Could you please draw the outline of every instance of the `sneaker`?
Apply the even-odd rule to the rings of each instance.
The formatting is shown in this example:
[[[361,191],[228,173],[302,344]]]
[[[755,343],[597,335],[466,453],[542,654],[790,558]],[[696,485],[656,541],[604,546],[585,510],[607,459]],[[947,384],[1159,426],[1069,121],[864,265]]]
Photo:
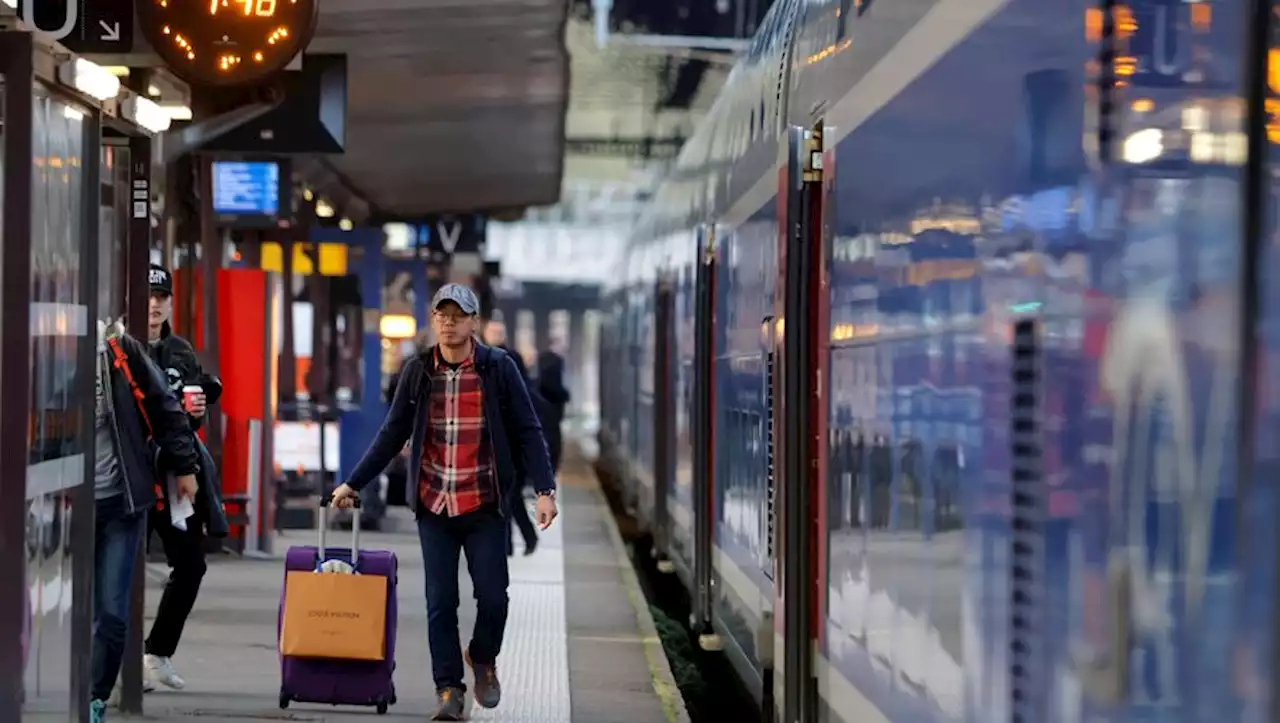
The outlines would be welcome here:
[[[94,699],[90,701],[89,717],[90,723],[104,723],[106,719],[106,702],[99,699]]]
[[[436,721],[464,721],[465,705],[465,691],[455,688],[447,688],[437,693],[438,705],[437,711],[431,720]]]
[[[477,664],[472,661],[469,650],[464,652],[464,658],[468,666],[472,668],[475,681],[475,700],[483,708],[492,709],[499,705],[501,698],[501,686],[497,676],[495,664]]]
[[[182,677],[178,675],[169,657],[164,656],[146,655],[144,658],[145,680],[151,683],[154,691],[154,684],[158,683],[175,690],[182,690],[185,686],[185,682]]]

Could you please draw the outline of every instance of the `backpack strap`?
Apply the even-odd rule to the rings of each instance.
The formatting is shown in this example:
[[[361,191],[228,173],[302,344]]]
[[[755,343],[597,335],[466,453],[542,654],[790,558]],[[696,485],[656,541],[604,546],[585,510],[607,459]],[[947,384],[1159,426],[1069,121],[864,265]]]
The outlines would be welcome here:
[[[128,358],[117,339],[111,338],[106,341],[112,353],[112,365],[123,374],[130,388],[131,393],[135,400],[135,405],[145,427],[149,440],[154,441],[154,430],[144,405],[145,396],[136,381],[128,362]],[[163,488],[158,480],[154,485],[157,509],[163,510],[165,497]],[[110,393],[108,388],[104,393]]]
[[[127,356],[116,338],[106,340],[113,354],[113,366],[123,374],[129,386],[136,403],[139,413],[147,430],[148,436],[154,438],[154,430],[144,405],[145,396],[138,385],[129,365]]]

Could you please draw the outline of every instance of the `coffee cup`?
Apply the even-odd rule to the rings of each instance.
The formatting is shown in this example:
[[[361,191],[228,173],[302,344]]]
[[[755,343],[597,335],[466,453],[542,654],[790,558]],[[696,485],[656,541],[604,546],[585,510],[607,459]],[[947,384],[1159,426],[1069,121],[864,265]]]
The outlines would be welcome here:
[[[197,395],[204,395],[203,387],[196,385],[187,385],[183,387],[183,400],[184,408],[189,411],[193,408],[194,402]]]

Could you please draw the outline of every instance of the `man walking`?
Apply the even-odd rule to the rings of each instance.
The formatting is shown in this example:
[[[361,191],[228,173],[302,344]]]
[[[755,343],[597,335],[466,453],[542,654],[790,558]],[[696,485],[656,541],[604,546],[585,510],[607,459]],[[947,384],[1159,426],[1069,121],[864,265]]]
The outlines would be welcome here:
[[[117,325],[100,324],[96,379],[95,428],[95,573],[90,722],[104,722],[106,705],[119,673],[128,632],[130,592],[137,552],[147,513],[156,501],[155,481],[161,473],[174,474],[179,495],[193,500],[197,490],[198,458],[187,416],[147,354],[146,348]]]
[[[432,322],[438,343],[409,360],[403,368],[387,418],[348,481],[334,489],[333,500],[338,507],[350,507],[354,496],[376,476],[408,440],[411,452],[409,480],[424,561],[430,650],[438,706],[433,721],[460,721],[465,714],[464,660],[473,670],[477,703],[488,709],[498,706],[502,694],[495,664],[502,644],[508,609],[507,521],[508,499],[517,483],[517,459],[537,490],[537,522],[544,530],[556,518],[555,482],[540,424],[524,382],[510,356],[475,340],[479,301],[468,287],[447,283],[432,299]],[[459,556],[465,550],[477,604],[476,626],[464,657],[458,638]]]
[[[165,505],[163,487],[159,502],[149,515],[148,530],[154,530],[160,538],[171,572],[164,588],[152,627],[145,644],[144,669],[146,673],[145,690],[153,690],[157,683],[173,689],[182,689],[186,684],[171,662],[187,620],[194,606],[207,568],[204,551],[206,524],[212,536],[225,536],[227,525],[215,484],[208,484],[214,471],[207,462],[208,468],[203,470],[206,484],[201,485],[195,515],[187,521],[186,529],[176,528]],[[149,274],[150,295],[148,324],[150,356],[162,373],[172,392],[183,401],[191,429],[197,430],[203,422],[207,407],[221,391],[221,384],[206,376],[190,342],[172,333],[170,322],[173,308],[173,286],[170,271],[152,264]],[[183,390],[189,386],[200,387],[200,392],[186,395]],[[205,390],[216,395],[211,400]],[[198,441],[197,452],[204,452]]]

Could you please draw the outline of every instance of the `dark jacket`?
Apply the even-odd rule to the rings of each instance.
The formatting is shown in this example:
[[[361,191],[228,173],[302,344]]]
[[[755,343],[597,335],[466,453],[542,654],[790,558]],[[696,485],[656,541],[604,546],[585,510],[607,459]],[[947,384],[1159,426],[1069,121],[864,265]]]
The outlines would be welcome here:
[[[150,356],[163,373],[170,389],[181,399],[183,387],[189,384],[198,385],[203,388],[208,406],[214,405],[220,397],[222,388],[220,380],[205,373],[192,345],[182,337],[173,334],[169,322],[163,322],[160,340],[149,345]],[[191,417],[192,428],[197,430],[202,426],[204,419]]]
[[[482,387],[485,424],[492,447],[499,484],[500,498],[509,495],[515,486],[520,470],[524,470],[538,493],[555,490],[555,481],[541,426],[523,378],[510,355],[502,350],[475,343],[475,363]],[[435,358],[433,347],[410,358],[402,369],[388,414],[369,449],[353,470],[347,483],[357,491],[369,484],[404,446],[406,442],[410,443],[410,467],[411,473],[422,458],[427,429],[427,412],[431,386],[428,375]],[[414,499],[414,510],[418,511],[417,474],[409,473],[406,479],[406,499]],[[508,507],[500,499],[499,507],[506,515]]]
[[[509,356],[516,366],[521,378],[525,383],[526,388],[545,434],[549,426],[550,416],[552,410],[546,399],[541,396],[537,385],[532,382],[526,365],[521,354],[512,350],[508,346],[502,345],[494,348],[502,350]]]
[[[177,476],[197,473],[200,469],[198,452],[188,416],[182,408],[177,396],[172,393],[160,370],[151,360],[145,346],[128,334],[120,334],[114,338],[124,353],[127,365],[142,396],[141,404],[151,424],[154,436],[148,440],[146,426],[128,380],[123,372],[115,366],[114,356],[109,349],[104,349],[104,363],[108,365],[111,389],[110,410],[120,461],[125,475],[128,507],[133,511],[144,511],[155,503],[155,484],[159,474],[168,473]]]
[[[571,398],[569,391],[564,387],[564,359],[552,351],[543,351],[538,358],[538,366],[539,370],[537,384],[539,393],[548,405],[551,411],[551,420],[557,426],[563,421],[565,408]],[[545,422],[543,426],[551,426]]]
[[[222,394],[221,380],[205,373],[191,344],[183,338],[173,334],[169,322],[162,324],[160,340],[149,344],[150,356],[162,372],[171,391],[181,400],[183,387],[189,384],[202,386],[205,394],[207,406],[212,406]],[[195,441],[200,459],[200,472],[198,478],[199,493],[196,502],[197,517],[204,522],[211,537],[223,538],[229,534],[229,527],[222,501],[218,472],[210,454],[198,436]],[[192,431],[198,430],[209,413],[200,418],[187,415]]]

